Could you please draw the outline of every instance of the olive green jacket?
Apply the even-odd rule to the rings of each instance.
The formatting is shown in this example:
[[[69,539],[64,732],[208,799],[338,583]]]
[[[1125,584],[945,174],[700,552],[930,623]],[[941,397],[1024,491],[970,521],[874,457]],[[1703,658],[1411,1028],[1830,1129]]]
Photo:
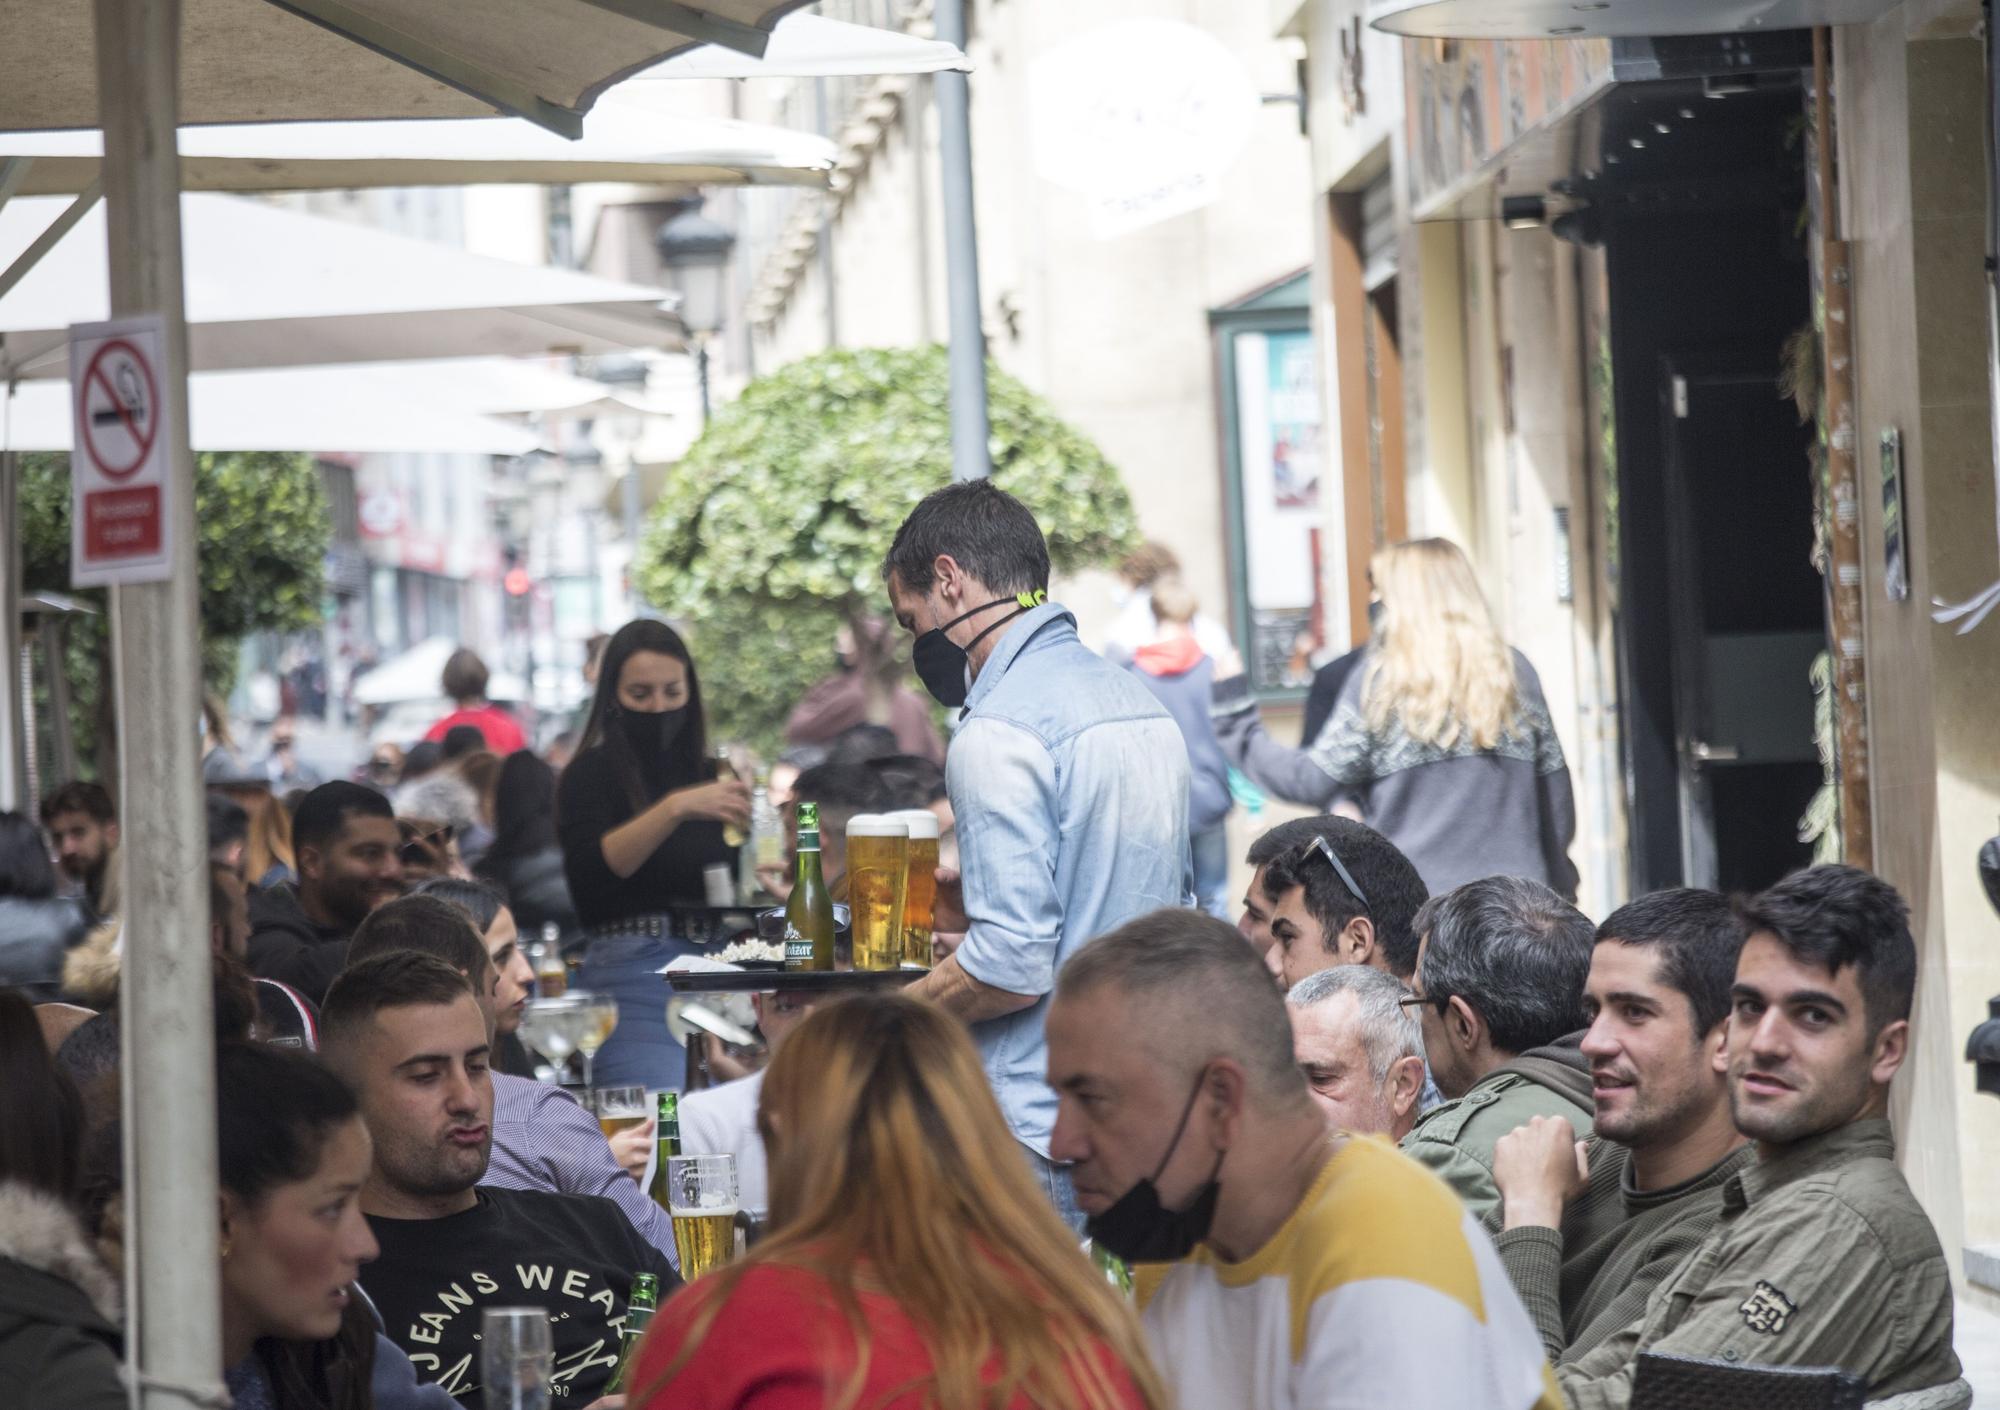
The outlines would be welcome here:
[[[1934,1230],[1895,1164],[1889,1122],[1870,1118],[1795,1143],[1773,1159],[1759,1159],[1725,1181],[1719,1223],[1688,1259],[1655,1290],[1640,1318],[1580,1359],[1555,1368],[1571,1410],[1628,1410],[1638,1354],[1656,1352],[1758,1365],[1836,1365],[1867,1379],[1870,1400],[1946,1385],[1962,1374],[1953,1347],[1953,1297],[1948,1269]]]
[[[1460,1097],[1426,1112],[1400,1143],[1402,1151],[1443,1178],[1492,1235],[1501,1232],[1503,1211],[1492,1171],[1494,1149],[1499,1139],[1536,1116],[1561,1116],[1570,1121],[1579,1140],[1591,1136],[1594,1111],[1588,1067],[1577,1048],[1580,1033],[1519,1056],[1488,1075]]]

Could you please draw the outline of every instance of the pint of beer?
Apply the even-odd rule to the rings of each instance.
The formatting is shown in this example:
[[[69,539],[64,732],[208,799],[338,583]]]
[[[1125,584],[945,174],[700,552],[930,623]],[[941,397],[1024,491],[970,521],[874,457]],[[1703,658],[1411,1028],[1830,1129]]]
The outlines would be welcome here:
[[[730,1153],[672,1157],[668,1162],[669,1211],[673,1226],[682,1280],[691,1281],[733,1257],[738,1194],[735,1158]]]
[[[939,862],[940,825],[937,816],[927,809],[911,809],[888,815],[909,826],[909,856],[905,894],[902,963],[903,968],[930,969],[932,961],[933,912],[936,894],[936,872]]]
[[[908,869],[910,829],[903,819],[877,814],[860,814],[847,823],[847,870],[853,963],[856,970],[895,970],[902,964],[905,878]]]

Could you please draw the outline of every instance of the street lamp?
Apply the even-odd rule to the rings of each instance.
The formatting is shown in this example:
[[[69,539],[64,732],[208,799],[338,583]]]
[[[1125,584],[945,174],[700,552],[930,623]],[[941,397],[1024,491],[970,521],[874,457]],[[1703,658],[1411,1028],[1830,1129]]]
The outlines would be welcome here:
[[[704,427],[710,418],[707,340],[723,325],[726,270],[737,238],[729,228],[703,215],[699,199],[664,222],[655,235],[655,245],[664,266],[667,285],[680,296],[680,316],[695,344],[696,365]]]

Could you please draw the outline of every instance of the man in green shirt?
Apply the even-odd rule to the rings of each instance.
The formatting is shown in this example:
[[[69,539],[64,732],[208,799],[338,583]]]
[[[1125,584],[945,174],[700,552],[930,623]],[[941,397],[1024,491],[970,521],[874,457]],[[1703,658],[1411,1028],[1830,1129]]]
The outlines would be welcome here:
[[[1420,938],[1413,995],[1405,1004],[1420,1011],[1425,1053],[1445,1103],[1424,1113],[1400,1144],[1404,1152],[1440,1176],[1493,1235],[1501,1231],[1501,1198],[1492,1178],[1496,1142],[1535,1116],[1562,1117],[1580,1139],[1591,1134],[1591,1077],[1576,1044],[1585,1025],[1581,999],[1594,941],[1591,921],[1547,887],[1529,879],[1498,876],[1472,881],[1426,903],[1413,923]]]
[[[1592,1021],[1580,1046],[1592,1069],[1595,1141],[1575,1143],[1568,1121],[1541,1116],[1498,1141],[1493,1172],[1503,1200],[1503,1232],[1495,1239],[1510,1277],[1534,1318],[1552,1364],[1579,1358],[1643,1314],[1651,1291],[1703,1241],[1721,1213],[1724,1182],[1751,1159],[1750,1147],[1733,1123],[1724,1073],[1716,1067],[1727,1029],[1731,987],[1745,932],[1727,900],[1710,891],[1679,889],[1651,894],[1618,910],[1599,927],[1583,1001]]]
[[[1917,958],[1904,901],[1890,885],[1853,867],[1822,866],[1795,874],[1750,902],[1744,913],[1749,936],[1738,960],[1725,1046],[1731,1107],[1736,1127],[1755,1142],[1756,1161],[1726,1180],[1718,1224],[1689,1258],[1654,1291],[1642,1316],[1586,1355],[1556,1368],[1571,1410],[1627,1410],[1640,1352],[1657,1352],[1759,1365],[1837,1365],[1867,1379],[1870,1400],[1952,1384],[1961,1374],[1952,1346],[1952,1289],[1936,1233],[1897,1168],[1886,1114],[1890,1084],[1907,1053]]]

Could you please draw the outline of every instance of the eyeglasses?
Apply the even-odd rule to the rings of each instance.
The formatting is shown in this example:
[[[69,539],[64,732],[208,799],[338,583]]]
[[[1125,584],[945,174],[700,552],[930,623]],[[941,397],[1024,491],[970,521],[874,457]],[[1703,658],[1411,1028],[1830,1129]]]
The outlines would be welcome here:
[[[1398,1006],[1403,1009],[1431,1007],[1436,1007],[1442,1015],[1450,1002],[1450,995],[1416,995],[1412,994],[1398,1000]]]
[[[1324,836],[1315,836],[1307,847],[1308,854],[1317,854],[1324,857],[1337,874],[1342,882],[1366,912],[1370,907],[1367,897]]]

